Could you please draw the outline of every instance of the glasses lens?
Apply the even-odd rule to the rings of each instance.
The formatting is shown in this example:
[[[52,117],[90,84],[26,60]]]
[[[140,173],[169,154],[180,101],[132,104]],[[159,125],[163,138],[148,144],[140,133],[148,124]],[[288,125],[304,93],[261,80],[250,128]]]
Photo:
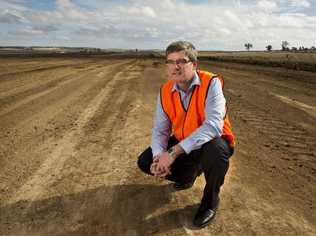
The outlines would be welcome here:
[[[166,62],[165,62],[168,66],[177,65],[183,66],[184,65],[190,62],[191,61],[184,58],[183,59],[179,59],[175,61],[173,60],[166,60]]]
[[[177,60],[177,64],[182,65],[183,65],[189,62],[189,61],[183,58],[184,59],[181,59]]]

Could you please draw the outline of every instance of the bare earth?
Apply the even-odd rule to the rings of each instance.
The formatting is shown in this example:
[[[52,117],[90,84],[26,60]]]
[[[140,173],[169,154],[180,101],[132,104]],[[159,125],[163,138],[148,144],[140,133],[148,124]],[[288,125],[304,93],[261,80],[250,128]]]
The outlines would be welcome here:
[[[0,59],[0,235],[214,235],[316,235],[316,213],[315,209],[316,189],[316,73],[238,64],[202,62],[201,68],[223,74],[225,78],[225,92],[229,107],[229,114],[237,140],[237,145],[221,195],[221,204],[217,215],[212,224],[201,230],[194,229],[191,222],[201,197],[204,184],[203,175],[198,178],[193,188],[179,192],[174,192],[169,182],[143,175],[136,167],[137,155],[149,145],[156,98],[160,84],[165,81],[164,64],[157,59],[55,58],[12,59]]]

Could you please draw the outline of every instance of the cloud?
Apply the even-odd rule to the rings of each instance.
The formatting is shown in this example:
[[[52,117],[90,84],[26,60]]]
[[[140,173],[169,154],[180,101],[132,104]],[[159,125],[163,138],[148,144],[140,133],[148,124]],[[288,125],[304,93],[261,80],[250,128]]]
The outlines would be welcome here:
[[[121,7],[119,8],[122,14],[126,14],[131,16],[142,17],[148,17],[152,18],[156,17],[156,14],[152,7],[146,6],[134,6],[129,8],[123,7]]]
[[[311,5],[309,1],[307,0],[290,0],[289,3],[289,4],[291,7],[300,8],[309,8]]]
[[[11,36],[26,38],[40,36],[49,36],[47,35],[51,32],[57,31],[58,29],[57,27],[49,25],[41,25],[39,26],[27,26],[24,28],[20,28],[15,30],[11,30],[7,33]]]
[[[74,5],[70,0],[57,0],[56,3],[59,8],[70,8],[75,7],[75,3]]]
[[[15,24],[17,24],[22,22],[24,21],[23,17],[18,13],[19,12],[6,10],[2,12],[0,12],[0,23]]]
[[[1,9],[8,9],[12,10],[21,11],[28,9],[23,5],[23,1],[15,0],[0,0],[0,3]]]
[[[54,8],[42,10],[31,8],[23,4],[24,0],[15,1],[11,2],[0,0],[0,4],[4,2],[5,11],[0,14],[0,24],[12,25],[15,31],[8,30],[11,34],[15,32],[17,38],[23,40],[23,34],[38,39],[42,36],[56,40],[64,39],[75,44],[85,44],[81,46],[104,47],[163,48],[171,41],[181,39],[190,40],[196,44],[197,48],[208,49],[221,49],[225,50],[242,49],[245,42],[253,43],[255,49],[264,49],[268,42],[275,48],[279,47],[279,41],[284,40],[299,42],[307,45],[312,43],[312,37],[316,31],[316,15],[307,15],[304,11],[312,7],[311,1],[303,0],[273,0],[244,1],[240,0],[212,1],[203,1],[196,5],[193,1],[167,0],[156,1],[152,0],[143,1],[139,0],[98,1],[94,0],[88,1],[78,0],[74,1],[66,0],[57,0]]]
[[[36,31],[40,31],[44,33],[46,33],[53,32],[58,30],[58,27],[51,25],[38,25],[40,26],[35,26],[31,28]]]
[[[261,0],[259,1],[258,1],[257,5],[258,9],[268,12],[274,12],[278,10],[278,6],[276,2],[277,1],[267,0]]]
[[[76,29],[74,33],[79,36],[86,37],[86,38],[103,37],[109,35],[114,38],[116,37],[120,37],[120,35],[124,32],[122,32],[115,27],[110,25],[102,25],[104,26],[96,27],[80,27],[77,29]]]

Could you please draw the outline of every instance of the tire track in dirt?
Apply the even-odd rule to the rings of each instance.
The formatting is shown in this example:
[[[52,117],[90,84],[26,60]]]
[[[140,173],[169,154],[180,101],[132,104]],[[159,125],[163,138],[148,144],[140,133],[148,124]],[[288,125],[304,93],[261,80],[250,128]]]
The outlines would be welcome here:
[[[22,75],[28,74],[32,74],[35,72],[40,72],[48,70],[59,69],[64,69],[68,67],[70,67],[72,68],[79,65],[78,63],[66,63],[68,64],[52,65],[47,65],[43,66],[41,65],[31,69],[24,70],[12,72],[8,73],[0,74],[0,82],[3,82],[8,80],[12,80],[12,76],[16,76],[19,77]],[[79,64],[81,66],[86,66],[95,62],[84,62],[86,63],[81,63]]]
[[[316,165],[315,167],[316,147],[316,138],[311,136],[301,127],[295,126],[275,117],[271,116],[271,114],[265,111],[244,102],[243,103],[243,109],[236,111],[235,114],[241,121],[246,123],[255,129],[263,136],[268,139],[269,139],[269,143],[262,144],[266,147],[276,151],[282,152],[294,161],[297,161],[300,168],[304,167],[311,174],[315,171]],[[299,162],[304,159],[304,164]],[[251,112],[255,110],[255,113]],[[313,179],[314,182],[316,179]],[[284,160],[288,160],[287,158]],[[305,164],[309,163],[309,165]]]
[[[4,92],[0,93],[0,103],[3,109],[0,112],[0,117],[5,114],[12,111],[17,109],[21,106],[29,103],[47,94],[51,93],[60,88],[70,83],[74,80],[79,80],[84,77],[92,73],[99,68],[99,65],[90,65],[89,67],[85,68],[79,72],[71,70],[66,75],[62,74],[61,76],[57,75],[51,79],[40,80],[37,82],[33,80],[22,86],[27,88],[20,91],[22,89],[17,86],[14,86],[14,89]],[[103,65],[106,66],[111,66],[109,65]]]
[[[280,231],[295,235],[310,232],[315,232],[313,225],[312,215],[306,214],[306,207],[311,206],[311,211],[313,204],[311,200],[313,186],[315,182],[315,175],[313,175],[315,166],[315,145],[316,139],[308,133],[302,127],[278,118],[270,112],[244,100],[234,90],[226,90],[234,103],[230,113],[234,115],[233,121],[236,120],[243,123],[235,125],[236,128],[244,127],[241,132],[247,132],[248,137],[239,137],[237,134],[237,143],[240,142],[236,155],[243,156],[243,160],[236,162],[240,169],[245,165],[249,165],[249,172],[256,171],[261,183],[262,187],[247,185],[247,193],[244,193],[244,199],[248,199],[247,204],[243,203],[238,203],[238,199],[232,198],[232,202],[246,208],[250,215],[254,215],[261,214],[263,229],[245,220],[244,225],[249,224],[249,228],[254,228],[254,232],[265,232],[265,217],[275,211],[278,212],[283,211],[283,217],[281,220],[275,213],[275,221],[279,222],[279,228],[270,225],[271,233],[275,234]],[[260,197],[260,204],[253,202],[249,199],[251,193],[266,193]],[[272,186],[268,184],[274,179],[282,177],[283,187],[276,180]],[[237,186],[232,182],[230,192],[239,191]],[[303,205],[299,205],[299,201],[304,201],[301,196],[306,196],[308,200]],[[277,203],[279,201],[290,209],[281,209]],[[292,209],[293,205],[293,201],[298,204],[294,210]],[[246,144],[251,140],[253,147],[250,147]],[[274,198],[275,203],[269,202],[270,198]],[[232,179],[236,182],[240,181],[234,176]],[[255,170],[250,166],[255,164]],[[241,175],[235,171],[236,176]],[[289,170],[294,172],[289,174]],[[279,196],[275,196],[277,191]],[[253,158],[257,161],[250,160]],[[303,185],[299,183],[305,182]],[[264,186],[265,182],[268,186]],[[253,154],[257,155],[252,157]]]
[[[65,135],[59,142],[60,146],[55,149],[50,158],[42,168],[38,170],[36,175],[24,185],[14,198],[15,200],[10,199],[11,205],[18,200],[25,199],[28,203],[25,204],[22,202],[24,214],[36,214],[36,205],[45,199],[52,199],[57,198],[67,199],[67,194],[75,195],[79,190],[86,192],[91,188],[95,186],[94,178],[99,176],[92,177],[92,173],[83,168],[87,165],[92,164],[92,171],[98,172],[95,167],[102,164],[93,159],[78,165],[76,160],[84,151],[81,147],[86,142],[92,141],[85,136],[95,136],[89,129],[94,126],[90,119],[95,119],[96,113],[105,112],[104,107],[112,110],[114,105],[118,108],[117,112],[106,117],[105,127],[120,127],[125,121],[119,123],[115,118],[120,111],[120,108],[124,108],[129,101],[130,97],[125,96],[132,83],[128,84],[117,94],[117,87],[125,83],[130,77],[125,77],[124,72],[128,76],[128,69],[133,68],[135,63],[133,63],[122,71],[114,73],[114,77],[107,82],[106,85],[90,104],[94,111],[87,108],[83,114],[90,113],[81,121],[80,129],[76,129]],[[58,215],[62,220],[67,216],[67,225],[59,225],[55,232],[60,232],[60,228],[64,232],[71,232],[77,228],[77,220],[81,218],[78,211],[74,210],[84,206],[74,206],[68,216],[59,214],[64,211],[59,208]],[[47,232],[50,221],[56,221],[56,219],[49,221],[40,230],[31,222],[22,226],[16,227],[17,232],[24,232],[19,230],[19,227],[23,228],[28,227],[27,232]],[[71,169],[67,168],[70,166],[73,168],[81,168],[80,171],[84,176],[79,175],[81,185],[84,189],[77,188],[73,182],[76,176],[71,176]],[[84,209],[83,213],[89,215],[89,209],[96,208],[92,206],[87,209]],[[34,218],[40,221],[40,216]],[[56,206],[50,204],[46,207]],[[51,209],[54,213],[57,209]],[[32,185],[39,186],[41,187],[32,187]],[[106,161],[107,167],[110,163]],[[87,204],[94,204],[94,202],[90,202]],[[38,175],[43,175],[40,179]],[[93,226],[88,230],[93,230]],[[10,219],[9,215],[6,221]],[[98,75],[102,76],[102,72]],[[46,218],[50,216],[42,216]],[[105,106],[102,105],[105,101]],[[111,193],[107,192],[108,196]],[[70,201],[68,205],[72,204]],[[110,99],[112,96],[113,100]],[[98,173],[93,174],[98,175]]]
[[[285,107],[283,101],[275,96],[275,104],[264,104],[264,100],[271,102],[271,96],[280,88],[277,86],[284,86],[290,88],[286,91],[291,94],[293,89],[293,83],[299,84],[300,87],[296,88],[295,92],[295,96],[300,96],[306,100],[308,94],[313,90],[305,88],[303,83],[299,80],[290,80],[292,83],[287,83],[282,79],[274,80],[273,74],[270,76],[255,75],[249,71],[224,70],[220,67],[218,71],[225,71],[225,75],[227,79],[228,86],[234,87],[238,87],[239,91],[228,88],[225,89],[232,101],[239,107],[236,111],[236,118],[250,125],[257,132],[266,139],[265,147],[275,151],[279,151],[284,155],[289,155],[291,159],[297,162],[303,159],[305,163],[296,163],[297,166],[302,167],[310,173],[307,175],[311,177],[316,168],[314,160],[316,155],[316,138],[310,128],[310,122],[314,117],[311,110],[305,111],[312,117],[304,117],[304,115],[289,109],[290,105],[288,102]],[[284,111],[291,111],[291,114],[299,114],[300,118],[304,118],[305,124],[297,118],[294,120],[284,120],[282,112],[276,109],[283,108]],[[242,82],[238,81],[233,80],[240,77],[242,78]],[[306,104],[307,108],[314,107]],[[302,175],[305,171],[300,171]],[[257,91],[252,94],[251,91]],[[312,163],[311,167],[309,163]],[[301,106],[299,109],[302,110]]]
[[[85,125],[84,130],[85,135],[81,137],[80,141],[77,145],[80,151],[80,155],[70,161],[68,166],[65,170],[65,174],[73,175],[72,171],[68,171],[68,168],[75,170],[77,175],[81,175],[76,177],[81,183],[85,183],[85,179],[89,179],[89,178],[102,173],[110,172],[110,170],[106,171],[98,171],[100,164],[105,162],[108,167],[112,169],[120,168],[119,163],[121,154],[117,154],[116,152],[121,150],[116,143],[124,138],[123,134],[118,137],[116,135],[122,128],[126,121],[129,110],[133,108],[133,97],[130,96],[130,89],[133,84],[133,80],[138,79],[139,73],[137,75],[131,76],[129,72],[131,68],[135,68],[137,63],[127,67],[122,71],[116,74],[111,81],[114,81],[112,83],[107,85],[107,95],[102,105],[93,118]],[[90,157],[89,161],[86,163],[84,162],[88,161],[80,156],[90,155],[84,152],[93,153],[93,157]],[[103,152],[107,149],[106,159],[98,154]],[[87,180],[87,184],[89,183],[94,187],[95,182]],[[118,176],[120,180],[124,179],[122,175]],[[81,184],[75,181],[74,185]],[[72,183],[67,183],[68,187]],[[124,169],[124,165],[120,167]],[[80,148],[82,146],[85,148]]]
[[[91,59],[86,59],[80,58],[82,59],[72,58],[38,58],[34,57],[36,58],[23,58],[25,59],[19,58],[18,60],[15,58],[0,58],[0,75],[13,74],[16,72],[26,72],[30,70],[34,70],[44,68],[55,66],[64,65],[74,65],[75,60],[77,63],[75,64],[86,63],[87,61],[91,61]]]
[[[100,73],[98,72],[104,69],[97,66],[87,69],[83,72],[76,72],[70,76],[66,76],[56,77],[57,81],[52,81],[54,86],[43,86],[39,89],[35,87],[36,92],[40,92],[40,94],[29,95],[29,94],[25,97],[24,93],[13,102],[17,103],[21,100],[24,100],[20,102],[25,106],[26,105],[38,104],[39,99],[46,95],[51,95],[54,93],[65,90],[71,87],[73,91],[85,85],[85,83],[90,83],[87,79],[95,74]],[[7,111],[1,111],[3,116],[11,116],[13,114],[5,114],[15,110],[17,110],[9,107]],[[49,101],[53,104],[57,101]],[[50,104],[46,102],[47,108]],[[106,65],[110,67],[114,65],[112,65]],[[19,107],[16,103],[15,106]],[[35,92],[32,89],[31,92]],[[3,120],[6,117],[2,117]],[[68,96],[68,94],[65,95]]]
[[[315,106],[311,106],[306,104],[292,99],[285,96],[280,96],[282,95],[272,93],[272,95],[276,96],[277,97],[282,101],[292,106],[297,107],[302,110],[309,114],[310,115],[314,117],[312,118],[316,118],[316,108]]]
[[[81,74],[73,83],[63,85],[58,87],[55,91],[38,98],[30,103],[23,105],[23,109],[19,109],[11,112],[1,117],[1,121],[4,125],[1,127],[3,131],[0,137],[2,141],[0,147],[0,152],[2,167],[1,180],[6,179],[6,176],[10,176],[10,182],[15,181],[6,186],[18,186],[24,183],[25,175],[33,172],[35,167],[40,164],[54,145],[56,145],[58,139],[65,135],[68,129],[75,129],[77,126],[76,120],[77,114],[92,97],[94,92],[100,92],[100,88],[110,80],[98,77],[99,73],[105,71],[104,75],[107,76],[118,67],[131,62],[125,61],[118,61],[117,63],[113,63],[104,67],[100,65],[96,70]],[[0,192],[3,191],[2,187],[5,182],[0,184]],[[13,174],[20,169],[18,175]],[[17,116],[20,119],[12,119]],[[20,180],[20,175],[24,177]],[[49,98],[53,95],[53,99]],[[34,111],[30,110],[30,106]],[[14,158],[14,162],[10,161]],[[25,168],[23,164],[26,164]]]
[[[65,76],[61,77],[56,80],[33,89],[30,89],[24,92],[15,94],[13,95],[7,95],[11,101],[7,102],[2,106],[7,107],[1,110],[0,111],[0,117],[8,113],[20,108],[20,107],[29,103],[46,95],[55,91],[56,90],[60,89],[60,86],[62,86],[66,85],[76,79],[74,76],[75,73],[72,73]],[[0,100],[6,100],[6,98],[4,98]],[[33,95],[28,95],[30,94],[35,94]],[[11,104],[14,103],[14,105]]]
[[[61,171],[66,160],[76,155],[75,147],[79,141],[78,138],[82,136],[84,127],[95,114],[104,100],[108,97],[110,91],[108,87],[111,86],[117,82],[116,76],[114,76],[113,80],[109,81],[104,89],[94,98],[88,106],[81,114],[77,121],[76,120],[77,126],[76,130],[71,131],[64,136],[59,142],[57,146],[49,157],[45,161],[37,171],[33,175],[19,190],[10,200],[9,203],[13,203],[21,200],[25,200],[32,201],[37,200],[43,197],[48,189],[56,180],[54,176],[58,177]]]
[[[249,235],[259,233],[266,235],[313,235],[316,231],[314,226],[315,219],[313,215],[315,190],[314,186],[315,180],[315,161],[313,156],[315,152],[315,137],[312,131],[313,118],[304,112],[293,108],[271,95],[272,92],[292,97],[309,105],[314,104],[310,94],[314,94],[312,76],[309,77],[310,81],[305,83],[306,79],[302,80],[299,73],[291,78],[292,73],[282,74],[272,70],[268,73],[261,73],[260,68],[250,68],[246,66],[236,65],[232,67],[227,63],[214,65],[210,70],[224,75],[225,83],[224,91],[228,102],[230,119],[237,139],[237,144],[234,156],[231,161],[231,166],[227,180],[229,184],[224,186],[223,192],[224,200],[219,213],[221,214],[210,228],[212,233],[224,235],[231,234]]]
[[[90,62],[88,63],[82,63],[79,69],[75,67],[63,68],[51,68],[53,69],[46,68],[48,69],[42,72],[24,73],[13,77],[9,77],[7,81],[2,80],[0,94],[1,97],[9,96],[8,97],[16,96],[20,93],[27,93],[29,90],[29,93],[34,93],[43,86],[53,86],[55,81],[57,82],[66,77],[71,75],[75,75],[77,73],[93,70],[96,65],[95,65]],[[14,86],[11,85],[14,84]]]

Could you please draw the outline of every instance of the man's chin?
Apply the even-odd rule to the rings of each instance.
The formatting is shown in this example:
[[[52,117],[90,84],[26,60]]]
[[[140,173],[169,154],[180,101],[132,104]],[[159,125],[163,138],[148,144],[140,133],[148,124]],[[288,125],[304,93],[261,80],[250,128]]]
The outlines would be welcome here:
[[[173,76],[172,78],[171,76],[171,80],[172,80],[176,83],[180,83],[184,80],[183,79],[182,77],[177,77]]]

